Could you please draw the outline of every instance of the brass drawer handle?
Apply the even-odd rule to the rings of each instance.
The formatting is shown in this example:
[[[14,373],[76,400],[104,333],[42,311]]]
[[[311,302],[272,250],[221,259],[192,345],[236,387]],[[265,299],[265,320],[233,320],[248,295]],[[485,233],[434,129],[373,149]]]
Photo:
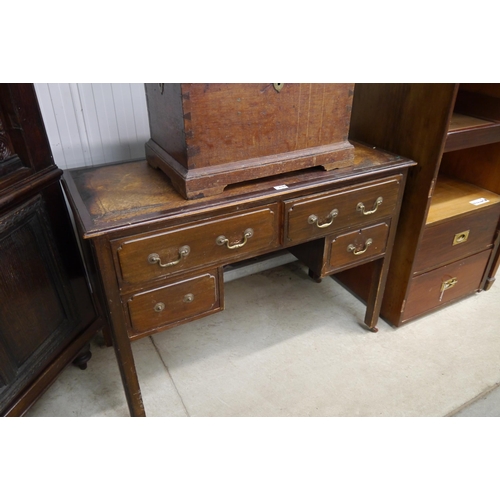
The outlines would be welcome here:
[[[468,239],[468,235],[469,237],[470,230],[468,230],[463,232],[455,234],[453,241],[453,246],[457,245],[458,244],[466,242]]]
[[[232,245],[230,244],[228,239],[223,235],[217,237],[216,240],[216,244],[220,246],[226,245],[228,249],[232,250],[233,249],[237,249],[242,247],[247,243],[248,239],[254,235],[253,229],[250,228],[245,230],[243,236],[243,240],[239,243],[234,244]]]
[[[319,228],[325,228],[329,226],[333,223],[334,218],[337,217],[338,213],[338,209],[333,209],[329,214],[326,219],[326,223],[319,224],[319,221],[317,216],[313,214],[308,217],[308,223],[311,224],[315,224]]]
[[[450,289],[455,286],[458,282],[458,279],[455,277],[450,278],[450,279],[443,281],[441,286],[440,293],[441,291],[439,301],[442,301],[443,295],[445,291]]]
[[[364,247],[362,250],[356,250],[356,246],[352,244],[348,244],[347,251],[353,253],[353,255],[360,255],[366,252],[368,248],[373,242],[374,241],[370,238],[366,240]]]
[[[179,249],[179,255],[177,259],[171,262],[166,263],[162,264],[159,256],[157,253],[153,253],[148,256],[148,262],[151,264],[157,264],[163,268],[171,266],[178,264],[181,260],[189,255],[190,251],[190,248],[187,244]]]
[[[185,303],[190,303],[194,301],[194,295],[191,293],[189,293],[184,296],[183,301]]]
[[[275,90],[279,93],[282,89],[284,87],[284,83],[273,83],[273,86]]]
[[[443,291],[447,290],[451,288],[457,284],[458,280],[456,277],[454,277],[443,282],[441,287],[441,291]]]
[[[371,211],[365,211],[365,207],[363,203],[361,202],[357,204],[356,210],[360,212],[364,215],[370,215],[376,212],[378,208],[382,203],[383,201],[383,197],[378,197],[375,202]]]

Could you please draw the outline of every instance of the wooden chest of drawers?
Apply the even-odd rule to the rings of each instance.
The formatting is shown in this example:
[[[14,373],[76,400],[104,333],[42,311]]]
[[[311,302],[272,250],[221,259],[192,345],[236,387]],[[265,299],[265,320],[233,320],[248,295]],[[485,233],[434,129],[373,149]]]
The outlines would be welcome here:
[[[500,216],[500,195],[467,183],[441,175],[438,179],[418,252],[415,259],[413,276],[410,283],[404,311],[402,315],[403,322],[434,310],[444,305],[474,293],[481,289],[495,243],[498,223]]]
[[[500,197],[500,83],[394,84],[369,84],[359,83],[356,87],[351,116],[350,139],[367,143],[414,159],[419,165],[408,178],[381,313],[382,317],[396,327],[436,309],[439,305],[446,305],[482,290],[486,291],[493,285],[500,263],[500,219],[497,205]],[[458,278],[449,282],[441,300],[415,291],[435,272],[438,277],[441,270],[454,263],[463,263],[464,268],[484,251],[490,251],[490,258],[483,262],[483,268],[470,264],[477,274],[474,279],[465,279],[453,275],[443,280]],[[363,297],[368,290],[366,285],[372,267],[368,265],[337,275],[337,279]]]
[[[134,340],[219,311],[224,308],[223,266],[285,248],[299,256],[310,269],[310,275],[316,279],[371,260],[375,265],[364,322],[369,329],[376,330],[385,282],[407,171],[413,161],[357,144],[352,167],[330,171],[320,169],[304,172],[290,172],[278,178],[259,180],[249,184],[230,187],[222,194],[196,200],[183,200],[163,173],[151,168],[144,162],[71,170],[65,173],[64,183],[82,242],[89,258],[89,269],[94,269],[93,279],[110,323],[109,341],[114,346],[131,415],[145,415],[130,344]]]
[[[326,170],[348,167],[353,164],[353,147],[348,141],[348,135],[354,84],[172,84],[146,84],[146,91],[151,139],[146,145],[147,157],[150,164],[163,170],[170,178],[174,186],[184,197],[189,199],[221,193],[227,185],[321,165]]]

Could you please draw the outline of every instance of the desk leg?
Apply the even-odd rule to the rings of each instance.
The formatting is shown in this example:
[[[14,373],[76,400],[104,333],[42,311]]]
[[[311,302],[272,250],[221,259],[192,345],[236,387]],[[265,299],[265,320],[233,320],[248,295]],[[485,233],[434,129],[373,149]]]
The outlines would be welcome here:
[[[124,322],[120,295],[116,283],[116,277],[109,243],[103,239],[97,239],[94,243],[94,249],[96,261],[98,265],[106,298],[106,311],[108,315],[110,327],[110,335],[115,353],[129,410],[131,416],[146,416],[137,374],[130,340]]]
[[[141,393],[131,346],[130,340],[121,334],[117,334],[113,325],[111,334],[114,349],[129,410],[131,416],[144,417],[146,416]]]
[[[385,258],[381,258],[373,263],[373,267],[370,284],[370,288],[367,300],[367,307],[364,322],[373,333],[378,331],[377,325],[379,317],[387,277],[388,269]]]

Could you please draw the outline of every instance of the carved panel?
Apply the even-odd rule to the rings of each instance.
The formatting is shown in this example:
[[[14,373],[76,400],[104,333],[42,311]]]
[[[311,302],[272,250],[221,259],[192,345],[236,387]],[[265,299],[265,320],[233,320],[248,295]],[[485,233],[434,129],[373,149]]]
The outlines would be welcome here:
[[[47,362],[69,339],[79,320],[76,304],[66,273],[59,264],[60,260],[53,242],[52,232],[42,197],[38,195],[26,203],[0,217],[0,252],[2,259],[0,276],[0,411],[11,395],[21,389],[38,374]]]
[[[29,171],[22,163],[14,148],[10,137],[5,125],[5,120],[0,107],[0,190],[6,185],[15,181],[15,178],[19,178],[18,173],[27,175]]]
[[[3,117],[0,111],[0,162],[6,160],[14,155],[14,151],[9,137],[5,131],[4,122]]]

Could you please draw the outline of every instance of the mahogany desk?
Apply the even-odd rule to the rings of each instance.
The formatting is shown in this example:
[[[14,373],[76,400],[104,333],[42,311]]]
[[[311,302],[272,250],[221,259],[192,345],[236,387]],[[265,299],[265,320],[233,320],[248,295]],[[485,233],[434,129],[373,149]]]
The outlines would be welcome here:
[[[102,309],[109,322],[108,343],[113,344],[131,416],[146,416],[131,347],[132,341],[223,310],[223,266],[287,248],[308,267],[310,276],[315,280],[369,262],[373,263],[372,279],[369,285],[365,323],[371,331],[376,329],[408,168],[416,164],[412,161],[362,144],[355,144],[355,161],[353,166],[327,172],[317,168],[230,186],[222,194],[186,201],[174,190],[165,174],[148,166],[145,161],[66,170],[63,184],[74,215],[87,266]]]

